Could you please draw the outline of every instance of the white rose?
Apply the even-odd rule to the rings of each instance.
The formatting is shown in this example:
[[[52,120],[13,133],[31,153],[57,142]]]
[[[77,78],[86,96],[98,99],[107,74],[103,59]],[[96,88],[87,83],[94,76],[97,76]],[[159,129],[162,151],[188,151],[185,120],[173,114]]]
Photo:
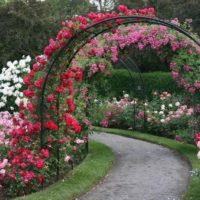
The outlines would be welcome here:
[[[0,102],[0,108],[2,108],[6,105],[5,104],[4,102]]]
[[[19,83],[17,83],[16,85],[15,83],[15,88],[18,89],[19,89],[23,86]]]
[[[21,99],[20,98],[16,98],[15,103],[15,104],[19,106]]]
[[[160,111],[159,114],[162,115],[165,113],[162,111]]]
[[[11,106],[10,109],[11,110],[13,111],[14,109],[15,108]]]
[[[1,99],[5,104],[7,101],[7,97],[6,96],[2,96]]]
[[[200,150],[200,141],[197,142],[197,146]]]
[[[179,107],[177,106],[180,106],[180,102],[176,102],[175,105],[175,106]]]
[[[163,123],[165,122],[165,119],[161,119],[160,122]]]
[[[12,66],[14,64],[10,61],[8,61],[7,64],[8,67]],[[4,67],[4,69],[5,69],[5,68]]]
[[[19,65],[21,68],[25,68],[26,67],[26,63],[25,60],[21,60],[19,61]]]
[[[28,55],[26,58],[26,62],[29,62],[27,63],[31,62],[31,57]]]
[[[129,94],[124,94],[124,98],[128,98],[129,96]]]
[[[157,112],[159,111],[154,111],[155,114],[159,113]]]
[[[161,110],[165,110],[165,105],[161,105]]]
[[[173,105],[171,104],[169,104],[168,107],[173,107]]]
[[[197,158],[200,159],[200,150],[197,154]]]
[[[13,63],[13,65],[17,65],[18,63],[18,61],[16,59]]]

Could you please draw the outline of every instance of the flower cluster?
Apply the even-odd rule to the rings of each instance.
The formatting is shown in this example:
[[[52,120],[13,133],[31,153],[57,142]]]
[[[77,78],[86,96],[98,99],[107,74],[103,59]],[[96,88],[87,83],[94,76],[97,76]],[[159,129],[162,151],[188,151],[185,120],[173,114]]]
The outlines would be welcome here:
[[[161,93],[155,92],[151,101],[144,102],[141,100],[133,98],[130,98],[128,94],[124,94],[124,97],[118,101],[115,97],[111,101],[105,100],[100,103],[97,101],[94,102],[95,106],[93,106],[98,114],[92,117],[98,119],[97,121],[93,120],[94,125],[99,125],[103,127],[110,127],[131,128],[134,126],[135,129],[141,129],[144,124],[144,119],[146,122],[146,131],[157,134],[162,134],[170,136],[170,134],[175,133],[176,130],[185,129],[189,129],[191,117],[195,111],[183,102],[185,101],[181,97],[177,97],[165,91]],[[188,135],[191,139],[193,137]],[[102,113],[101,115],[98,113]]]
[[[200,132],[199,132],[195,134],[195,141],[197,146],[199,150],[197,154],[198,159],[200,159]]]
[[[119,61],[120,51],[132,45],[140,50],[146,49],[146,47],[150,48],[156,52],[161,59],[162,59],[168,55],[170,56],[169,51],[173,53],[172,57],[168,57],[171,61],[169,65],[171,72],[172,78],[181,86],[186,90],[192,93],[199,91],[200,87],[200,80],[198,76],[193,77],[193,73],[199,74],[198,67],[198,63],[200,52],[200,48],[196,46],[189,40],[184,37],[180,34],[164,26],[160,25],[153,25],[136,24],[132,25],[124,26],[119,26],[114,32],[110,33],[106,33],[99,36],[93,39],[80,51],[79,56],[77,56],[74,62],[79,65],[85,67],[89,67],[88,74],[88,78],[100,71],[107,74],[107,70],[112,64],[110,63]]]
[[[0,108],[1,110],[14,111],[19,103],[23,98],[23,92],[22,94],[23,85],[23,81],[22,76],[30,71],[30,64],[31,60],[30,56],[26,56],[28,57],[23,57],[21,60],[12,62],[11,61],[7,62],[7,66],[3,68],[2,69],[0,76]],[[26,99],[23,100],[26,101]]]

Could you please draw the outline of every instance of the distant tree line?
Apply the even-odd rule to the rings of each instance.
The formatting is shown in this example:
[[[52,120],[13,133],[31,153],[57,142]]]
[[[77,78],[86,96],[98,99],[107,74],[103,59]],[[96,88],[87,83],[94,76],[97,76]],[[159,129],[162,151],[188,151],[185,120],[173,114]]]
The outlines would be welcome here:
[[[85,14],[89,11],[96,8],[86,0],[83,1],[79,0],[48,0],[44,1],[32,0],[14,0],[8,1],[0,0],[0,68],[9,60],[19,59],[23,55],[29,55],[34,56],[42,53],[43,46],[48,43],[49,38],[54,36],[59,28],[61,21],[71,18],[74,14]]]

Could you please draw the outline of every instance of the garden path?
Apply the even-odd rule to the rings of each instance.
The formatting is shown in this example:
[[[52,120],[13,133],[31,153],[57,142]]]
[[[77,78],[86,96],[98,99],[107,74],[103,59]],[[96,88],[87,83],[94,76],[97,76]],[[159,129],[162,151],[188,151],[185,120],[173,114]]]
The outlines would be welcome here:
[[[91,138],[107,145],[112,148],[115,156],[115,162],[112,169],[101,183],[96,186],[90,191],[77,200],[176,200],[180,199],[186,190],[190,174],[190,168],[189,164],[174,152],[164,147],[142,141],[105,133],[96,134],[96,132]]]

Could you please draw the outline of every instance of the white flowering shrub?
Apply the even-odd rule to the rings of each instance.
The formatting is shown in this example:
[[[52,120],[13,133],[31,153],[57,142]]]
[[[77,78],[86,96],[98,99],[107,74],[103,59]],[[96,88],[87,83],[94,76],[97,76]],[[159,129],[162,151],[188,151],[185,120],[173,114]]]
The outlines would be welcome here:
[[[26,73],[30,72],[30,66],[31,58],[32,57],[28,56],[27,57],[23,56],[21,60],[12,62],[11,61],[7,62],[7,66],[3,68],[0,74],[0,111],[9,111],[14,112],[17,108],[17,106],[21,100],[25,100],[25,99],[22,92],[21,92],[23,88],[23,78],[22,78]]]

